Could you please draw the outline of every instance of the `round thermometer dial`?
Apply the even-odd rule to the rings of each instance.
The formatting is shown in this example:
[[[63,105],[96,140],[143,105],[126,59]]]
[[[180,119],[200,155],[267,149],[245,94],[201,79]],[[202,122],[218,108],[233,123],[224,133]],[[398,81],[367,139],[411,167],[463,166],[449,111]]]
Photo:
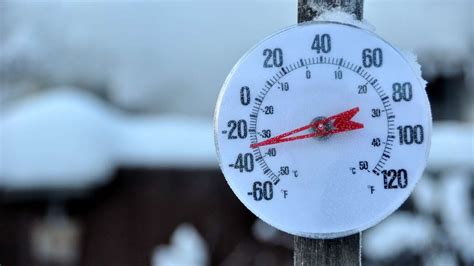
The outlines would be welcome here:
[[[216,109],[215,122],[215,141],[221,168],[230,187],[247,208],[264,221],[283,231],[296,235],[318,238],[329,238],[345,236],[365,229],[379,222],[399,207],[407,198],[422,174],[427,160],[431,133],[431,117],[428,99],[419,78],[399,51],[371,32],[350,25],[326,22],[297,25],[272,35],[250,50],[234,67],[221,90]]]

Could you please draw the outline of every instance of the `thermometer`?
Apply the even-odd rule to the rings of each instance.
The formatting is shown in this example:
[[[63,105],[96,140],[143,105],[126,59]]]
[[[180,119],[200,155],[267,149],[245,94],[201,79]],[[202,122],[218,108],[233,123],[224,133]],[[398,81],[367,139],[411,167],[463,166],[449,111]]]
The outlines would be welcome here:
[[[221,169],[231,189],[247,208],[264,221],[278,229],[295,235],[314,238],[336,238],[356,233],[375,225],[397,209],[409,196],[424,171],[429,151],[431,134],[431,112],[424,86],[420,78],[400,52],[372,32],[350,25],[333,22],[314,22],[291,27],[272,35],[258,44],[243,56],[230,73],[221,90],[216,107],[214,128],[216,148]]]

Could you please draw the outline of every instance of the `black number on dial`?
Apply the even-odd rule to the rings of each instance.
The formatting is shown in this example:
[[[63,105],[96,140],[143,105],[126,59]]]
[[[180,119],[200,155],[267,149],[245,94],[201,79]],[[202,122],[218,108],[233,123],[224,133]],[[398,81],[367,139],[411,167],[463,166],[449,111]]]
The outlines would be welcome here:
[[[290,171],[288,166],[284,166],[280,167],[279,175],[280,174],[281,175],[289,175]]]
[[[273,114],[274,112],[274,107],[270,105],[271,106],[264,106],[263,110],[262,110],[264,114],[269,115]]]
[[[409,145],[414,143],[417,144],[422,144],[424,140],[424,136],[423,127],[420,125],[416,125],[414,126],[400,126],[396,128],[399,130],[399,135],[400,145],[406,144]]]
[[[359,161],[359,169],[362,170],[367,170],[369,168],[368,161]]]
[[[228,139],[238,139],[236,138],[245,139],[247,136],[247,122],[244,120],[240,120],[236,121],[234,120],[230,120],[227,124],[227,125],[229,128],[228,135]]]
[[[323,35],[316,34],[311,48],[317,52],[319,54],[320,52],[327,53],[331,51],[331,38],[329,34],[321,34]]]
[[[365,85],[359,85],[358,88],[358,94],[366,94],[367,92],[367,86]]]
[[[250,102],[250,91],[249,87],[245,86],[243,87],[241,87],[240,94],[240,98],[241,104],[245,106],[249,104]]]
[[[263,51],[263,55],[267,57],[266,58],[263,65],[266,68],[277,67],[281,67],[283,64],[283,53],[281,48],[269,49],[268,48]]]
[[[254,159],[252,154],[251,153],[247,153],[243,154],[241,153],[239,154],[238,155],[235,164],[233,164],[229,165],[229,166],[239,170],[241,172],[252,172],[254,168]]]
[[[252,194],[255,201],[260,201],[263,199],[267,200],[271,200],[273,197],[273,184],[269,181],[261,182],[258,181],[253,183],[253,185]]]
[[[271,136],[271,130],[269,129],[265,129],[261,131],[262,132],[258,134],[263,138],[270,138]]]
[[[269,156],[270,157],[275,157],[277,153],[276,150],[276,148],[269,148],[265,154]]]
[[[393,91],[392,98],[395,102],[405,101],[409,101],[411,100],[413,95],[412,90],[412,85],[410,82],[406,82],[402,84],[400,83],[394,83],[392,86]]]
[[[362,60],[364,67],[368,68],[373,66],[376,67],[381,67],[383,63],[383,54],[381,49],[380,48],[370,49],[367,48],[363,50],[362,55]]]
[[[408,174],[406,170],[404,169],[399,169],[398,171],[393,169],[389,169],[391,170],[383,170],[382,172],[384,176],[384,189],[389,189],[406,188],[408,184]],[[395,185],[395,181],[396,179],[397,183]]]
[[[381,145],[381,141],[380,138],[374,138],[371,143],[373,145],[371,146],[378,147]]]
[[[372,114],[370,115],[374,118],[380,117],[381,115],[381,110],[377,108],[376,109],[372,109]]]

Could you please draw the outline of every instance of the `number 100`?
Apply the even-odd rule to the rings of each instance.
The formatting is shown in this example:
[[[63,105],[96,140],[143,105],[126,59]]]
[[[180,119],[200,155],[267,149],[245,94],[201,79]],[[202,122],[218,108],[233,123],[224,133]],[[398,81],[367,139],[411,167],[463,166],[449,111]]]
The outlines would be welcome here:
[[[409,145],[414,143],[417,144],[422,144],[424,140],[424,136],[423,127],[420,125],[417,125],[413,126],[401,126],[397,127],[399,134],[400,145],[406,144]]]

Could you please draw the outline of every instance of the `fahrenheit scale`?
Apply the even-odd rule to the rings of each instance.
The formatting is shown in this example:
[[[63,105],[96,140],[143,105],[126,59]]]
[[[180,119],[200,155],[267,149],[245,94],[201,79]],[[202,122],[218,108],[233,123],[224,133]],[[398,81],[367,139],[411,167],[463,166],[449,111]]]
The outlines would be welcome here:
[[[421,176],[427,162],[431,133],[431,113],[425,89],[416,73],[399,51],[371,32],[349,25],[332,22],[320,22],[294,26],[272,35],[254,47],[238,62],[229,75],[219,95],[215,115],[215,140],[220,166],[230,187],[247,208],[264,221],[281,230],[296,235],[315,238],[335,238],[361,231],[376,224],[397,209],[407,198]]]

